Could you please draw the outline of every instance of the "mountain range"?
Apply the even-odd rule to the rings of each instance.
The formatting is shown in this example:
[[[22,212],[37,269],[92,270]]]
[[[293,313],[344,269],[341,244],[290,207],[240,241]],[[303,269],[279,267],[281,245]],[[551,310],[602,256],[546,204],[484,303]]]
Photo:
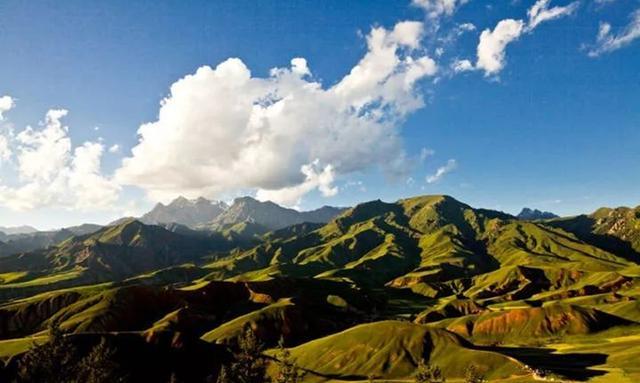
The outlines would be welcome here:
[[[176,223],[190,227],[194,227],[198,225],[205,224],[212,221],[229,208],[227,204],[221,201],[210,201],[204,198],[200,198],[193,200],[189,200],[183,197],[178,197],[167,205],[159,203],[150,211],[139,218],[140,221],[146,224],[161,224]]]
[[[9,227],[4,227],[0,226],[0,233],[7,235],[18,234],[28,234],[37,232],[38,230],[33,227],[26,225],[21,226]]]
[[[528,218],[472,207],[447,195],[409,197],[395,202],[369,201],[347,209],[326,208],[303,213],[246,197],[236,199],[231,206],[206,201],[179,199],[168,205],[159,205],[140,219],[126,219],[88,233],[73,235],[51,246],[0,258],[0,357],[7,361],[0,378],[13,376],[21,357],[54,319],[79,344],[94,344],[99,333],[117,345],[115,354],[133,378],[148,378],[148,367],[128,363],[136,349],[157,355],[183,355],[164,360],[153,372],[159,381],[174,375],[185,381],[203,381],[231,357],[245,328],[252,328],[273,362],[280,337],[298,366],[306,372],[303,381],[412,381],[419,359],[439,368],[450,381],[464,379],[464,366],[474,365],[489,381],[524,382],[545,379],[560,381],[637,381],[640,377],[636,362],[640,354],[640,208],[603,208],[589,214],[570,217]]]
[[[199,227],[207,227],[214,230],[218,230],[231,227],[239,223],[247,222],[259,225],[267,231],[277,230],[290,226],[306,222],[315,223],[326,223],[347,209],[326,206],[310,211],[299,211],[292,209],[284,208],[270,201],[262,202],[250,197],[242,197],[234,200],[233,204],[227,209],[209,222]]]
[[[81,235],[94,232],[103,226],[92,224],[84,224],[82,225],[69,227],[58,230],[46,231],[30,231],[21,233],[0,235],[0,257],[6,255],[17,253],[27,252],[52,246],[76,235]]]
[[[230,206],[222,201],[212,201],[201,197],[197,199],[190,200],[180,196],[166,205],[159,203],[149,212],[137,219],[146,224],[165,225],[175,223],[199,230],[220,231],[228,230],[239,224],[250,224],[256,229],[263,233],[306,222],[315,223],[326,223],[346,209],[326,206],[312,211],[299,211],[280,206],[270,201],[258,201],[250,196],[236,198]],[[121,220],[111,223],[118,224]]]
[[[326,223],[346,209],[326,206],[312,211],[303,212],[282,207],[272,202],[261,202],[250,197],[237,198],[230,206],[222,201],[211,201],[204,198],[189,200],[183,197],[179,197],[166,205],[159,203],[150,211],[137,218],[125,217],[112,222],[105,226],[117,226],[135,219],[147,225],[160,225],[172,231],[182,231],[183,233],[196,230],[203,232],[219,232],[242,239],[250,239],[271,231],[302,223]],[[13,234],[0,233],[0,257],[6,255],[27,252],[52,246],[76,235],[86,235],[97,231],[104,226],[92,224],[84,224],[51,231],[41,231],[25,226],[5,229]]]
[[[550,219],[559,217],[555,214],[547,211],[541,211],[537,209],[531,209],[524,207],[521,211],[516,217],[523,220],[533,220]]]

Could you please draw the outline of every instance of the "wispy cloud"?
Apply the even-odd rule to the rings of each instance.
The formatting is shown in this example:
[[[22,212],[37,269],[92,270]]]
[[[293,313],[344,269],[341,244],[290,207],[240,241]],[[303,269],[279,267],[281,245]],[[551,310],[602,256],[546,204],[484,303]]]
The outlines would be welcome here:
[[[527,14],[529,18],[525,30],[530,31],[537,27],[540,23],[552,20],[573,14],[579,8],[579,2],[575,1],[565,6],[556,6],[552,8],[548,8],[551,0],[539,0],[528,10]]]
[[[14,100],[12,97],[8,96],[4,96],[0,97],[0,121],[4,120],[4,116],[3,114],[7,112],[13,108],[14,106]]]
[[[348,181],[344,184],[343,189],[355,189],[363,193],[367,191],[366,185],[360,180],[355,180],[357,181],[350,180],[352,181]]]
[[[420,157],[419,155],[420,162],[423,162],[427,160],[428,158],[433,156],[434,154],[435,156],[435,152],[433,149],[425,148],[423,147],[420,152]]]
[[[477,47],[477,59],[475,65],[468,59],[454,61],[451,68],[456,72],[461,72],[475,70],[483,70],[486,76],[493,76],[499,73],[506,65],[506,49],[508,45],[517,40],[525,33],[532,33],[541,23],[569,15],[573,14],[579,7],[579,2],[575,1],[564,6],[557,6],[550,8],[550,0],[538,0],[527,12],[528,19],[526,21],[521,19],[505,19],[498,22],[493,30],[487,28],[481,33]]]
[[[431,184],[438,182],[446,175],[456,169],[458,165],[456,159],[449,159],[446,164],[438,168],[435,173],[431,175],[426,177],[426,183]]]
[[[600,24],[600,27],[596,42],[588,54],[592,57],[596,57],[602,54],[612,52],[628,45],[640,37],[640,9],[636,9],[630,16],[630,22],[617,34],[612,33],[612,28],[611,24],[604,22]]]
[[[412,0],[412,5],[422,8],[425,12],[428,18],[433,19],[437,19],[444,16],[451,16],[455,12],[457,8],[469,2],[469,0]]]

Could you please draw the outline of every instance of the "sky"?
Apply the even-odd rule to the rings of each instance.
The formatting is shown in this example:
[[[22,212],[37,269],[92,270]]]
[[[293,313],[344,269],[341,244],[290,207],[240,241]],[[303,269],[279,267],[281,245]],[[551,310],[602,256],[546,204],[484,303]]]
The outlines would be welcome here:
[[[226,200],[245,194],[304,210],[326,205],[348,206],[375,198],[390,201],[421,194],[448,194],[470,205],[516,213],[525,206],[567,215],[588,213],[602,206],[640,205],[640,0],[522,0],[504,1],[452,0],[360,1],[212,1],[35,1],[2,0],[0,9],[0,226],[31,225],[43,230],[88,222],[105,223],[122,216],[140,215],[158,202],[167,202],[180,195]]]

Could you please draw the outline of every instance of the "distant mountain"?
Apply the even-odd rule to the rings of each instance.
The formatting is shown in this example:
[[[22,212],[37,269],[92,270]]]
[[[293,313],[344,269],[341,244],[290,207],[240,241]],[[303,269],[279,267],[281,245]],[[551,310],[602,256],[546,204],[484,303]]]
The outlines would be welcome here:
[[[601,208],[588,215],[580,215],[572,217],[558,218],[546,223],[551,226],[557,227],[574,234],[579,238],[585,241],[593,243],[606,250],[632,259],[637,262],[640,262],[640,206],[633,208],[628,207],[608,208]]]
[[[221,232],[229,238],[237,239],[242,238],[247,239],[289,226],[304,223],[326,223],[347,209],[326,206],[310,211],[301,212],[296,210],[282,207],[270,201],[262,202],[248,196],[236,198],[231,206],[221,201],[212,201],[201,197],[192,201],[180,196],[167,205],[159,203],[150,211],[137,219],[146,224],[158,225],[168,228],[170,224],[177,224],[192,229]],[[134,217],[124,217],[112,222],[108,226],[120,225]]]
[[[140,218],[132,216],[125,216],[120,218],[119,218],[108,223],[104,226],[116,226],[127,222],[131,220],[135,220]]]
[[[315,210],[303,212],[292,209],[282,207],[270,201],[261,202],[251,197],[242,197],[234,200],[233,204],[225,211],[205,226],[215,230],[224,230],[240,223],[247,222],[262,226],[267,231],[277,230],[290,226],[306,222],[315,223],[326,223],[347,209],[325,206]]]
[[[15,248],[11,245],[4,242],[0,241],[0,257],[3,256],[16,253],[16,252]]]
[[[228,208],[228,205],[221,201],[211,201],[201,197],[201,198],[190,200],[183,197],[179,197],[167,205],[159,203],[149,212],[138,219],[145,224],[160,224],[177,223],[188,227],[192,227],[209,222],[215,219]]]
[[[93,233],[101,229],[103,226],[101,225],[85,223],[77,226],[73,226],[62,229],[60,230],[65,230],[70,232],[74,234],[75,235],[84,235]]]
[[[2,240],[7,246],[0,247],[0,256],[5,256],[16,253],[20,253],[33,251],[37,249],[43,249],[49,247],[67,239],[75,235],[71,230],[64,229],[53,231],[46,231],[24,234],[15,234],[7,236]]]
[[[16,253],[29,252],[34,250],[47,248],[63,241],[76,235],[84,235],[92,233],[103,227],[95,224],[83,224],[81,225],[64,228],[58,230],[44,231],[40,231],[25,233],[6,235],[0,238],[7,246],[0,246],[0,256],[4,256]]]
[[[330,221],[340,214],[347,210],[347,208],[341,208],[329,206],[324,206],[314,210],[303,212],[299,212],[302,218],[302,222],[317,223],[326,223]]]
[[[194,236],[170,231],[158,225],[146,225],[137,220],[130,220],[119,225],[104,227],[93,233],[77,236],[71,236],[52,247],[27,253],[0,258],[0,270],[16,270],[34,272],[60,273],[70,271],[79,272],[79,278],[87,278],[87,280],[102,280],[106,278],[118,279],[126,276],[192,261],[218,250],[229,250],[230,246],[227,241],[220,236]]]
[[[533,220],[550,219],[559,217],[555,214],[547,211],[541,211],[537,209],[532,209],[525,207],[517,216],[518,219],[523,220]]]
[[[21,226],[9,227],[6,227],[0,226],[0,232],[1,232],[8,235],[17,234],[29,234],[37,232],[38,230],[33,227],[25,225]]]

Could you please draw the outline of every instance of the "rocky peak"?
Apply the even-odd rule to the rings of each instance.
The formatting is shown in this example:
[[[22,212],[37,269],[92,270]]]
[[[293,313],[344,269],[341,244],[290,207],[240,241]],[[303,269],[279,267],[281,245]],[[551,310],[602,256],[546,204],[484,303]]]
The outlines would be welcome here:
[[[525,207],[517,216],[518,219],[523,220],[531,220],[550,219],[559,217],[555,214],[547,211],[542,211],[537,209],[533,209]]]
[[[140,219],[143,223],[150,224],[163,224],[176,223],[190,227],[194,227],[211,221],[217,217],[229,207],[223,201],[211,201],[202,197],[192,200],[180,196],[172,201],[167,205],[159,203],[149,212],[143,215]]]

